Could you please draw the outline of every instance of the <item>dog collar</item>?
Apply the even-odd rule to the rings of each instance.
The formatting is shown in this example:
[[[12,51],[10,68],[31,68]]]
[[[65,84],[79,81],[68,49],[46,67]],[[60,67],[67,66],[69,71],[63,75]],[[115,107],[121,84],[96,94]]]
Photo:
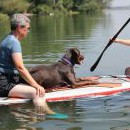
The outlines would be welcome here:
[[[73,66],[73,65],[70,61],[70,60],[65,57],[63,57],[62,56],[61,61],[71,66]]]

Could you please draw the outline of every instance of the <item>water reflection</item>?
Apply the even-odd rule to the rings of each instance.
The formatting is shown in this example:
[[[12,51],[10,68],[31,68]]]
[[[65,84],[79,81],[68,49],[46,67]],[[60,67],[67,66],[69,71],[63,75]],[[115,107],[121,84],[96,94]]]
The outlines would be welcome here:
[[[15,130],[19,128],[21,128],[23,127],[21,126],[26,124],[26,118],[22,119],[24,118],[20,115],[20,119],[18,115],[19,114],[13,114],[16,112],[14,112],[17,107],[18,106],[13,105],[15,106],[1,106],[0,109],[1,116],[0,117],[0,129],[4,129]],[[26,115],[24,115],[22,116],[26,117]]]
[[[15,130],[23,130],[27,129],[32,130],[37,130],[33,128],[29,125],[36,123],[37,122],[45,121],[45,116],[34,115],[34,112],[35,110],[32,104],[31,103],[29,104],[18,104],[6,106],[1,106],[0,109],[1,114],[0,121],[0,129],[4,129]]]
[[[48,118],[44,116],[37,116],[33,114],[34,112],[34,108],[32,103],[31,102],[26,104],[18,104],[6,106],[1,106],[0,109],[1,116],[0,117],[0,129],[19,130],[19,129],[24,130],[26,129],[31,130],[37,130],[42,129],[49,130],[53,129],[54,130],[82,130],[86,130],[87,127],[87,130],[105,130],[112,129],[110,130],[122,129],[127,130],[124,128],[129,128],[130,126],[129,124],[130,120],[130,114],[129,109],[130,111],[130,105],[128,105],[129,100],[130,102],[130,97],[127,95],[130,93],[123,93],[125,94],[118,95],[111,97],[105,97],[92,99],[86,98],[69,101],[60,102],[54,103],[49,103],[50,107],[56,111],[60,113],[65,113],[69,115],[69,119],[62,119]]]

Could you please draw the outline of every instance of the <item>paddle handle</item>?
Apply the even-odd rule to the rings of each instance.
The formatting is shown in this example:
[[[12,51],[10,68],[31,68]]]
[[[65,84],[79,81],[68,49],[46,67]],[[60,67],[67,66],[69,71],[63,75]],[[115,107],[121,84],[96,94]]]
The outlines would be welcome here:
[[[94,71],[102,57],[106,49],[110,46],[120,33],[130,21],[130,17],[120,29],[112,38],[111,41],[110,39],[107,45],[102,52],[97,60],[94,64],[90,69],[90,71]]]

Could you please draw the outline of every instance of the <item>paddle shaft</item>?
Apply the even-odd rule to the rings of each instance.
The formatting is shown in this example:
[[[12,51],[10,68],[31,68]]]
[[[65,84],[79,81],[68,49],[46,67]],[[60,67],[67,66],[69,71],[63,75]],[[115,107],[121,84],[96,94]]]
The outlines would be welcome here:
[[[130,17],[120,29],[113,37],[111,40],[110,39],[107,45],[102,52],[97,60],[94,64],[90,69],[90,71],[94,71],[102,57],[106,49],[110,46],[120,33],[130,21]]]

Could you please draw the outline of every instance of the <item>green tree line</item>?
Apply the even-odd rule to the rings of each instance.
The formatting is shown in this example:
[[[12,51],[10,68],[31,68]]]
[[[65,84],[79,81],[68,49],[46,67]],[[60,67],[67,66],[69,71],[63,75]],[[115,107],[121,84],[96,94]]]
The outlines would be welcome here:
[[[49,14],[56,13],[61,12],[59,13],[78,12],[87,12],[85,13],[94,12],[100,10],[107,7],[110,3],[113,0],[0,0],[0,11],[2,14],[6,14],[10,15],[16,13],[21,13],[26,12],[24,13],[39,14]]]

